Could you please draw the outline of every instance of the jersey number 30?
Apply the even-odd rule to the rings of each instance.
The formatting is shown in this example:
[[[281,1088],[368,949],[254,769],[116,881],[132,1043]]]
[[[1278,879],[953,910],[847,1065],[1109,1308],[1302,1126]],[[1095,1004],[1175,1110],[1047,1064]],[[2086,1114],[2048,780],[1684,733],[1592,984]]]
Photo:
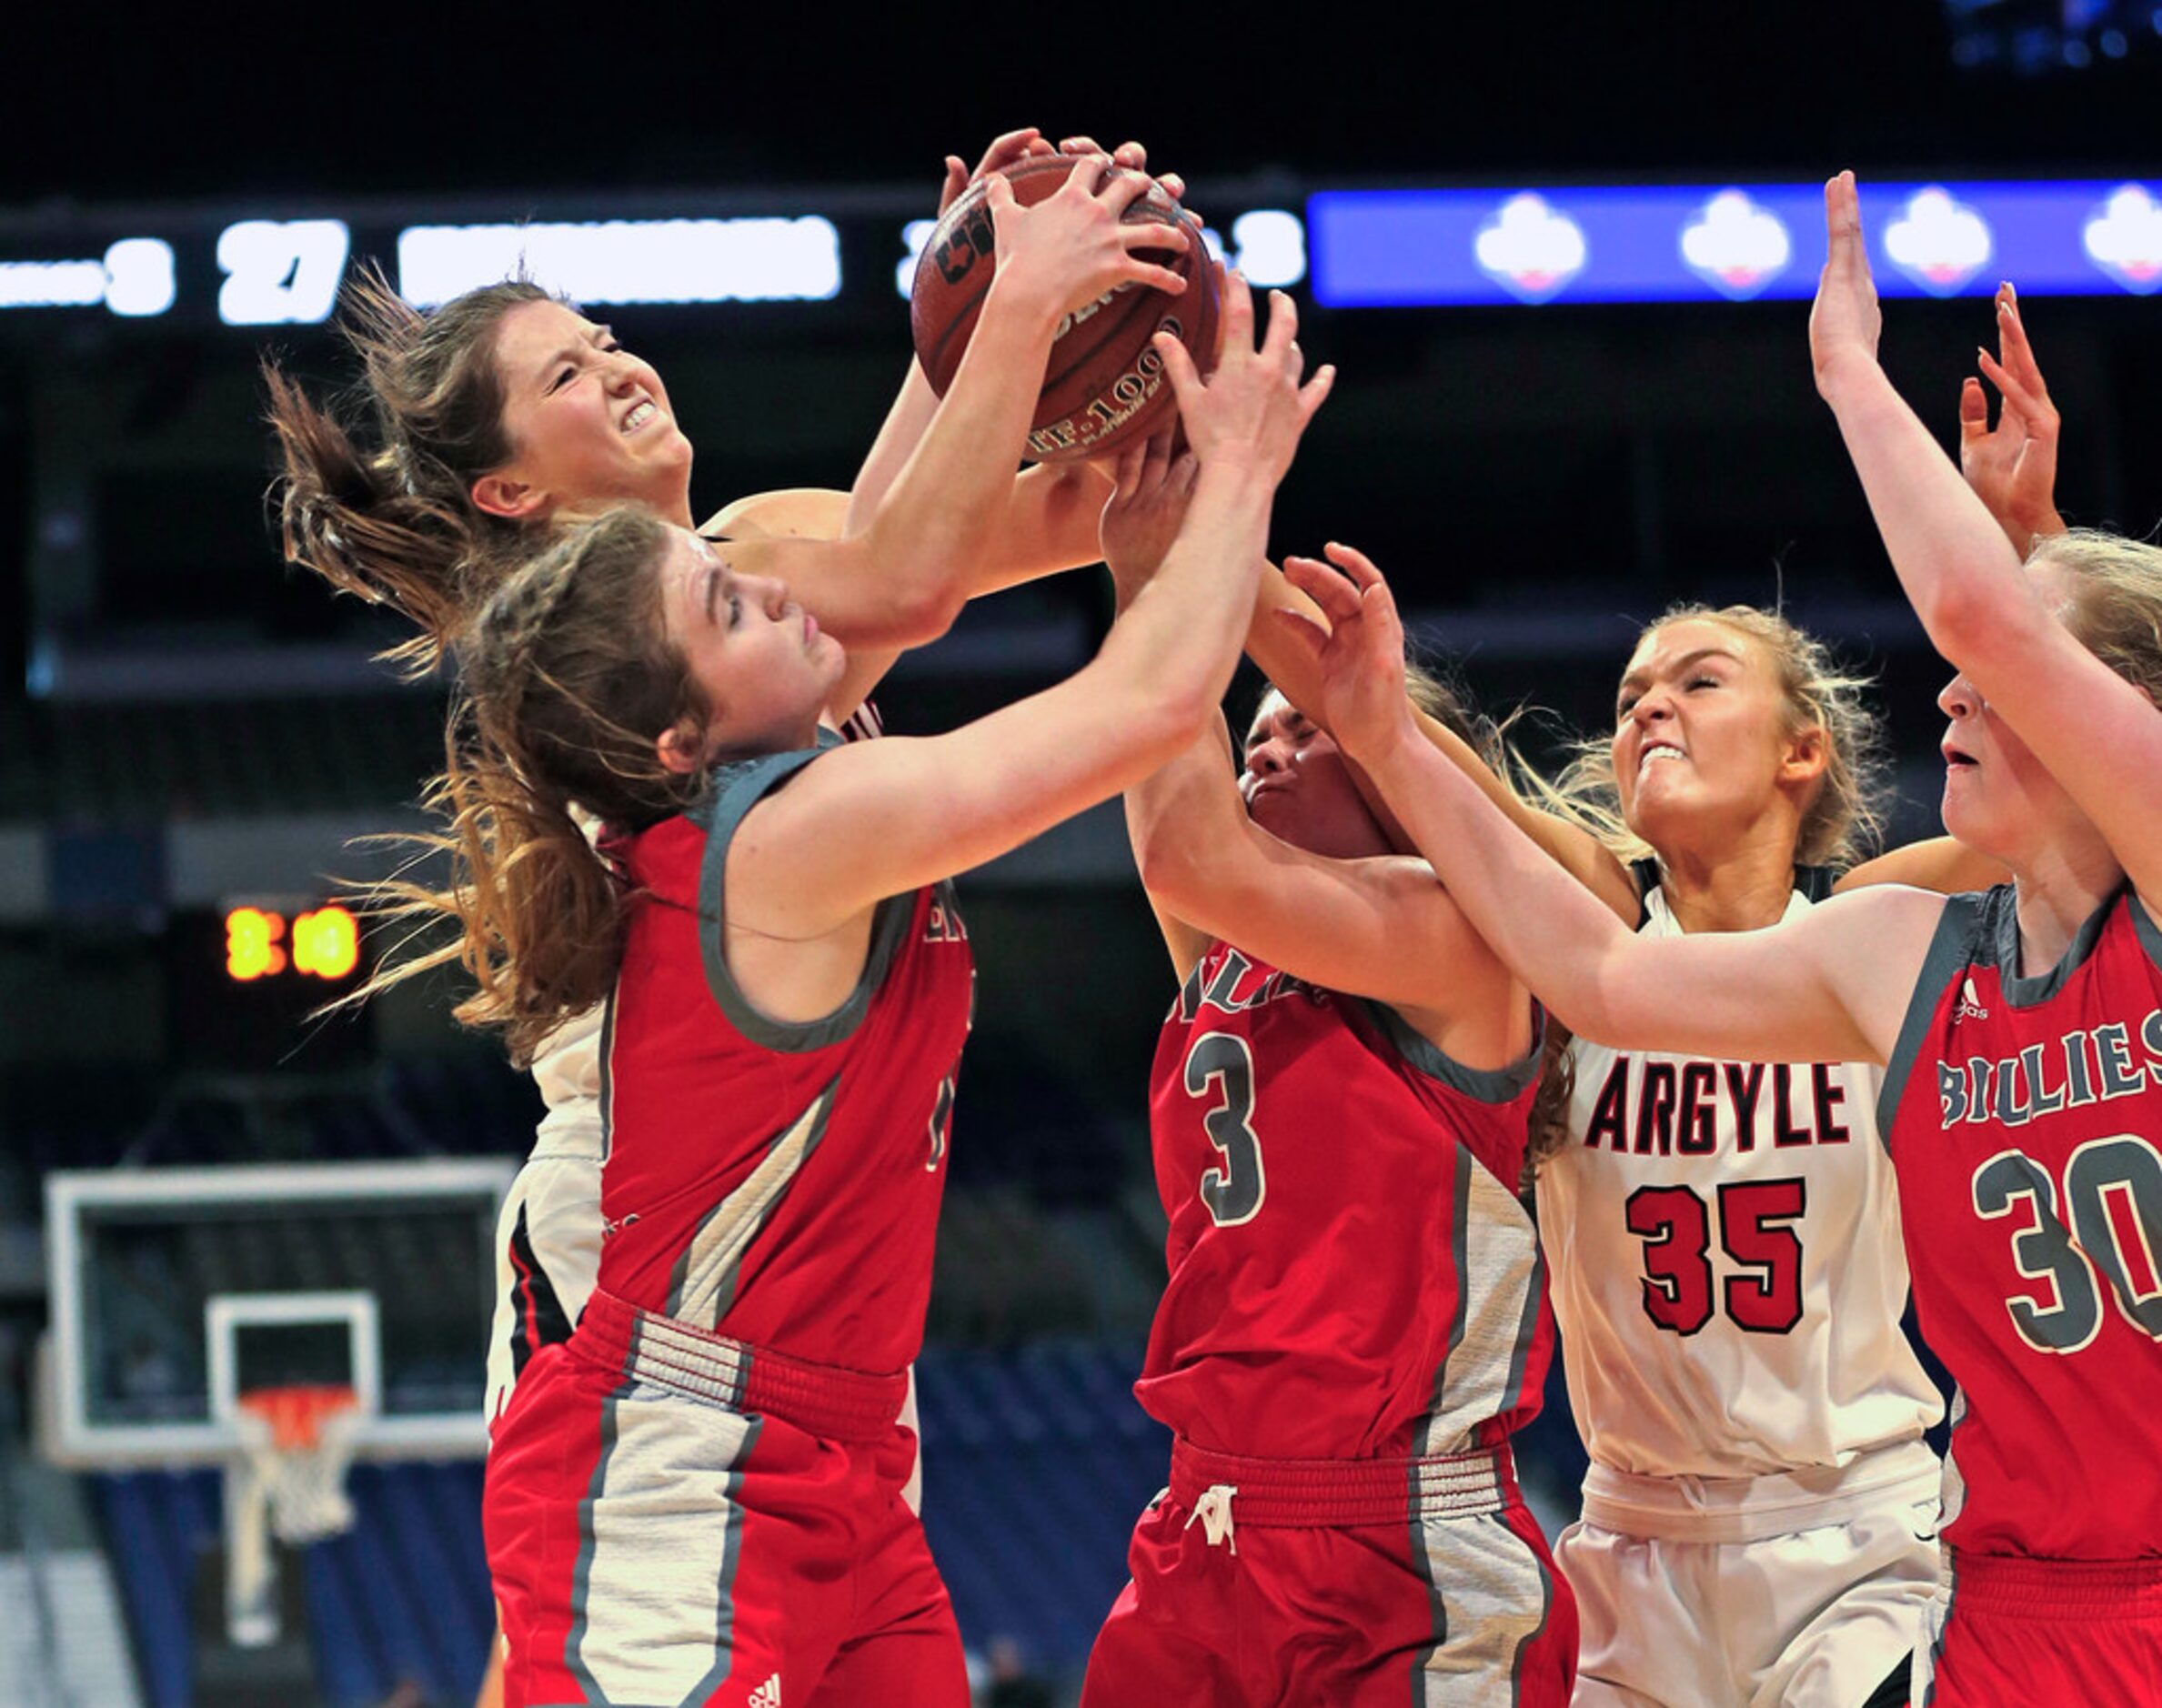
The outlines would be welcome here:
[[[1976,1214],[1993,1220],[2023,1212],[2027,1225],[2012,1232],[2012,1255],[2020,1275],[2043,1284],[2051,1299],[2015,1294],[2005,1304],[2020,1339],[2036,1351],[2059,1354],[2078,1351],[2094,1341],[2104,1318],[2096,1271],[2106,1277],[2117,1309],[2133,1328],[2162,1341],[2162,1153],[2138,1135],[2122,1134],[2081,1144],[2066,1162],[2063,1198],[2045,1167],[2017,1150],[2001,1151],[1982,1163],[1971,1180]]]
[[[1195,1040],[1183,1066],[1183,1088],[1193,1097],[1213,1096],[1216,1104],[1203,1115],[1203,1130],[1222,1159],[1221,1165],[1204,1170],[1199,1194],[1217,1226],[1243,1225],[1258,1212],[1265,1197],[1266,1181],[1258,1137],[1251,1124],[1254,1100],[1254,1070],[1251,1049],[1243,1037],[1211,1031]]]
[[[1721,1184],[1717,1190],[1720,1242],[1727,1256],[1744,1268],[1725,1281],[1723,1304],[1728,1318],[1747,1332],[1785,1334],[1802,1320],[1802,1242],[1794,1226],[1806,1208],[1805,1181],[1797,1177]],[[1647,1315],[1659,1328],[1687,1337],[1706,1325],[1714,1311],[1714,1273],[1710,1258],[1711,1212],[1704,1197],[1688,1186],[1642,1187],[1629,1196],[1625,1209],[1627,1229],[1645,1241],[1643,1303]]]

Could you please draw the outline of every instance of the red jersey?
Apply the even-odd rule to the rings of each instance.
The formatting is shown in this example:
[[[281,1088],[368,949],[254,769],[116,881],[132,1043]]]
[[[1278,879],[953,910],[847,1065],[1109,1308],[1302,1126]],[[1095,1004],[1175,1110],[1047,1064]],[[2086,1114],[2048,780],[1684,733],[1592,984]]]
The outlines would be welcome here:
[[[1554,1335],[1534,1222],[1518,1197],[1539,1052],[1510,1070],[1480,1072],[1453,1062],[1383,1006],[1305,984],[1219,941],[1196,964],[1164,1025],[1151,1076],[1152,1148],[1160,1193],[1169,1219],[1168,1280],[1136,1392],[1145,1411],[1201,1448],[1287,1459],[1423,1456],[1494,1445],[1537,1412]]]
[[[637,1306],[804,1359],[872,1373],[899,1371],[918,1355],[926,1311],[956,1070],[970,1020],[974,970],[965,933],[944,884],[880,903],[861,980],[840,1008],[815,1023],[780,1023],[757,1011],[736,985],[723,956],[723,881],[729,840],[751,807],[819,756],[800,750],[725,768],[693,812],[654,826],[616,849],[642,892],[633,904],[604,1048],[602,1213],[605,1230],[597,1285]]]
[[[2076,1560],[2127,1560],[2162,1553],[2162,933],[2128,892],[2088,920],[2056,968],[2022,977],[2014,892],[2009,886],[1947,900],[1886,1074],[1879,1118],[1897,1172],[1920,1330],[1959,1383],[1946,1474],[1946,1538],[1966,1552]]]

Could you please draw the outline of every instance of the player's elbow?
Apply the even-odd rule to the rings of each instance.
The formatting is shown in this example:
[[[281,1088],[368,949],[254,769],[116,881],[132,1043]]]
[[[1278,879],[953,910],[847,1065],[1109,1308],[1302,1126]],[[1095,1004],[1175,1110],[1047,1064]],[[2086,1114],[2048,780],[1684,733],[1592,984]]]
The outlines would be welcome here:
[[[1917,612],[1935,648],[1959,668],[1987,673],[1995,660],[2022,657],[2032,646],[2039,603],[2029,598],[2008,597],[2005,585],[1995,578],[1955,574],[1936,578],[1926,594],[1916,600]]]
[[[1143,887],[1158,904],[1180,918],[1188,918],[1209,891],[1192,836],[1181,834],[1179,826],[1159,817],[1141,828],[1134,841],[1135,860]]]
[[[1194,680],[1169,681],[1151,692],[1144,688],[1137,697],[1132,733],[1137,749],[1146,757],[1151,771],[1180,755],[1201,737],[1219,710],[1219,696],[1210,690],[1212,685]]]
[[[1564,976],[1532,986],[1545,1007],[1573,1035],[1617,1050],[1657,1048],[1658,1017],[1645,1014],[1643,1002],[1633,1000],[1630,981],[1619,971],[1610,977],[1605,967],[1589,960],[1581,960]]]
[[[967,602],[966,578],[940,571],[932,571],[897,582],[884,628],[889,631],[879,638],[879,644],[910,648],[934,642],[949,632]]]

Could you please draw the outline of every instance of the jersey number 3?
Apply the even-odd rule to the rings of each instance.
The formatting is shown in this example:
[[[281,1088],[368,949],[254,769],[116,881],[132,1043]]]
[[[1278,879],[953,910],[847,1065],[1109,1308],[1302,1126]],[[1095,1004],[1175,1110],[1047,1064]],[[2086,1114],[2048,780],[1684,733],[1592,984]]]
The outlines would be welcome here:
[[[1806,1208],[1805,1181],[1799,1177],[1721,1184],[1717,1191],[1720,1241],[1726,1255],[1743,1268],[1725,1281],[1723,1303],[1728,1318],[1747,1332],[1785,1334],[1802,1320],[1802,1246],[1794,1226]],[[1687,1337],[1704,1329],[1714,1312],[1714,1274],[1710,1257],[1711,1211],[1702,1195],[1687,1186],[1640,1187],[1625,1202],[1627,1229],[1645,1241],[1643,1304],[1649,1318],[1662,1329]]]
[[[1217,1226],[1237,1226],[1251,1221],[1262,1207],[1267,1186],[1259,1141],[1251,1122],[1254,1100],[1254,1070],[1251,1049],[1243,1037],[1212,1031],[1196,1039],[1183,1064],[1183,1084],[1192,1097],[1213,1096],[1215,1102],[1203,1117],[1203,1130],[1222,1160],[1202,1172],[1200,1196]]]

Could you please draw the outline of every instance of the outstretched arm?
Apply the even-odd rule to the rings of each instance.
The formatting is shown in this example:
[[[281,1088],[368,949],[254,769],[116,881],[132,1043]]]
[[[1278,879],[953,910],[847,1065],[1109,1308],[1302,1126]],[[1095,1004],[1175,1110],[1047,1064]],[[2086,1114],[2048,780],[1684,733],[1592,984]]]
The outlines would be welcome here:
[[[1522,1056],[1529,1042],[1529,1016],[1520,997],[1513,1014],[1503,1004],[1514,979],[1469,924],[1423,859],[1398,855],[1353,859],[1325,859],[1284,841],[1252,823],[1228,763],[1228,733],[1220,718],[1177,758],[1126,792],[1128,822],[1143,882],[1159,914],[1184,922],[1202,941],[1220,938],[1310,983],[1387,1002],[1445,1051],[1473,1068],[1498,1068]]]
[[[1875,357],[1880,319],[1852,174],[1843,173],[1825,186],[1829,253],[1810,324],[1817,387],[1834,412],[1899,580],[1935,647],[2007,722],[2096,825],[2150,908],[2162,903],[2162,792],[2152,786],[2162,771],[2162,708],[2110,669],[2072,634],[1990,515],[1885,375]]]
[[[1175,340],[1158,339],[1200,468],[1186,521],[1160,573],[1112,629],[1095,660],[1067,682],[938,738],[861,743],[831,754],[750,814],[729,853],[730,925],[798,938],[837,930],[880,899],[981,863],[1133,782],[1191,742],[1213,711],[1234,668],[1265,540],[1271,501],[1306,422],[1325,397],[1333,375],[1326,368],[1302,387],[1292,304],[1279,294],[1265,342],[1254,349],[1251,298],[1241,282],[1227,293],[1227,350],[1215,377],[1204,383]]]
[[[1476,1067],[1499,1067],[1521,1057],[1530,1042],[1528,1005],[1506,1001],[1514,981],[1463,920],[1423,860],[1400,856],[1351,860],[1321,858],[1283,841],[1254,824],[1235,784],[1227,729],[1219,715],[1186,749],[1125,792],[1126,819],[1141,877],[1181,980],[1219,937],[1309,982],[1386,1001],[1450,1054]],[[1131,605],[1172,546],[1192,495],[1195,466],[1191,454],[1172,459],[1166,432],[1120,458],[1114,496],[1102,516],[1102,544],[1122,612]]]
[[[981,568],[966,588],[965,597],[972,597],[1097,560],[1097,516],[1111,487],[1109,474],[1091,464],[1032,467],[1012,481],[1008,501]],[[905,381],[851,489],[844,533],[852,537],[869,529],[937,415],[940,400],[913,357]],[[948,156],[939,210],[942,216],[957,197],[987,175],[1036,156],[1102,154],[1092,138],[1067,137],[1055,147],[1031,126],[996,138],[971,174],[957,156]],[[1147,172],[1147,151],[1141,144],[1129,140],[1109,153],[1114,166],[1127,172]],[[1183,194],[1183,180],[1176,174],[1162,174],[1157,179],[1174,198]]]
[[[1141,258],[1139,251],[1184,244],[1185,236],[1159,225],[1124,226],[1122,211],[1148,187],[1145,176],[1082,162],[1058,192],[1028,208],[1019,206],[1005,178],[993,175],[987,186],[999,244],[995,276],[951,387],[860,531],[839,541],[777,540],[743,542],[731,554],[737,568],[778,578],[839,637],[856,646],[893,647],[916,644],[941,634],[983,573],[1012,498],[1015,473],[1057,324],[1063,314],[1104,292],[1132,283],[1178,293],[1184,285],[1172,270]]]
[[[1649,939],[1630,930],[1520,830],[1462,770],[1442,759],[1414,728],[1403,695],[1402,629],[1389,591],[1375,568],[1355,550],[1334,548],[1330,578],[1313,584],[1332,631],[1312,645],[1329,723],[1338,740],[1363,766],[1478,933],[1574,1032],[1618,1048],[1666,1050],[1757,1060],[1885,1060],[1943,903],[1938,899],[1900,888],[1881,888],[1825,905],[1794,924],[1759,931]]]

